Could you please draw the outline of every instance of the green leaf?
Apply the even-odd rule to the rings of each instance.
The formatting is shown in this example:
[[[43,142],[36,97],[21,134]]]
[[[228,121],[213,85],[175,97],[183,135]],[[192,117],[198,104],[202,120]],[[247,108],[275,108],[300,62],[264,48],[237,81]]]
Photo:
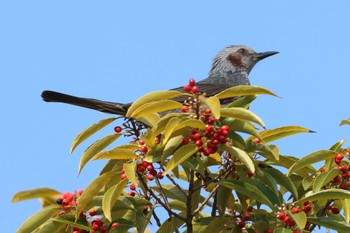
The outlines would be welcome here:
[[[343,139],[342,140],[334,144],[330,149],[331,150],[336,152],[341,153],[342,148],[341,150],[341,148],[344,143],[344,142],[347,140]]]
[[[86,164],[92,158],[99,152],[105,148],[121,136],[122,134],[117,133],[113,133],[113,134],[108,135],[101,139],[95,142],[85,151],[81,157],[78,170],[78,173],[80,173],[83,168]]]
[[[330,217],[308,217],[307,220],[312,223],[318,225],[323,226],[323,227],[332,229],[339,232],[349,232],[350,230],[350,224],[345,222],[336,220]]]
[[[53,217],[58,215],[61,210],[61,206],[57,205],[53,205],[45,207],[33,215],[28,218],[20,227],[16,232],[19,233],[25,233],[32,232],[36,229],[38,228],[48,220]]]
[[[186,202],[187,198],[185,194],[182,192],[176,187],[172,185],[168,184],[162,184],[162,191],[164,192],[165,196],[171,199],[178,200],[184,202]],[[155,191],[159,193],[161,192],[160,187],[156,186],[152,186],[151,188],[155,190]]]
[[[242,120],[251,121],[256,123],[262,126],[263,127],[265,127],[265,125],[263,121],[256,115],[250,111],[246,109],[233,107],[234,108],[222,108],[221,111],[221,117],[230,117]]]
[[[227,203],[229,199],[232,192],[232,190],[231,189],[224,186],[220,186],[217,191],[217,206],[220,218],[221,216],[222,218],[225,213],[227,205]]]
[[[252,200],[255,199],[259,202],[268,205],[271,209],[276,210],[276,207],[271,202],[269,198],[258,188],[256,186],[246,182],[234,180],[225,180],[218,183],[220,184],[244,195],[248,197]]]
[[[178,136],[170,138],[168,142],[165,146],[163,151],[162,164],[166,158],[174,153],[174,152],[182,142],[182,141],[184,137],[181,135]]]
[[[249,96],[245,96],[235,100],[230,104],[226,107],[237,107],[248,108],[252,102],[253,101],[257,98],[257,95],[247,95]]]
[[[223,151],[227,151],[228,152],[233,156],[235,157],[246,166],[249,171],[253,173],[255,172],[255,167],[253,162],[251,158],[245,151],[233,146],[232,147],[228,146],[226,144],[224,145],[220,145],[220,149],[221,147]]]
[[[163,135],[162,145],[165,145],[177,126],[180,120],[179,118],[171,118],[168,122],[164,130]]]
[[[130,180],[133,184],[137,185],[138,184],[137,181],[135,173],[136,171],[137,166],[137,162],[133,162],[129,163],[124,163],[123,166],[124,170],[128,180]]]
[[[53,197],[57,196],[57,197],[62,193],[58,191],[50,188],[37,188],[35,189],[27,190],[16,193],[11,200],[13,203],[26,200],[37,198],[44,198]]]
[[[174,131],[176,131],[186,127],[196,128],[200,129],[205,130],[206,128],[205,124],[200,120],[190,118],[179,122],[179,124],[175,127]]]
[[[281,172],[279,170],[272,168],[266,168],[262,170],[262,171],[270,174],[276,181],[279,184],[283,187],[290,192],[291,192],[295,199],[298,199],[298,193],[296,188],[293,182],[286,176]]]
[[[230,219],[228,218],[215,218],[208,224],[204,231],[200,232],[203,233],[209,233],[220,232],[224,232],[224,230],[228,227],[230,223]]]
[[[342,208],[344,211],[344,215],[347,223],[349,223],[350,221],[350,199],[343,199],[342,201],[341,199]]]
[[[260,136],[256,129],[256,127],[248,121],[241,120],[237,119],[227,118],[225,119],[224,119],[222,124],[226,124],[229,125],[230,129],[232,129],[235,131],[246,133],[254,136],[259,138]],[[229,120],[226,120],[227,119]]]
[[[263,182],[260,181],[255,179],[245,179],[244,182],[247,183],[248,183],[254,186],[262,193],[263,193],[266,198],[275,206],[281,206],[283,201],[279,196],[278,193],[274,192],[274,190],[273,190]]]
[[[292,230],[288,228],[276,228],[274,231],[274,233],[292,233]]]
[[[77,136],[73,141],[71,146],[70,153],[72,153],[78,145],[95,133],[106,126],[118,118],[107,118],[98,122],[87,128],[77,135]]]
[[[105,217],[110,221],[112,221],[112,209],[114,206],[119,196],[125,188],[125,187],[128,182],[127,178],[123,180],[122,179],[119,183],[112,187],[104,194],[102,202],[102,209]]]
[[[217,119],[221,118],[220,117],[220,109],[221,107],[220,102],[218,98],[214,96],[212,96],[208,98],[202,97],[204,96],[199,96],[199,99],[201,103],[205,105],[210,109],[211,109],[213,116]]]
[[[343,120],[341,121],[340,126],[345,125],[345,124],[350,125],[350,118],[347,118],[349,119]]]
[[[40,228],[35,231],[35,233],[60,233],[64,232],[65,227],[66,229],[67,224],[59,222],[53,221],[54,220],[50,220],[46,222],[45,222]]]
[[[134,111],[130,117],[133,118],[137,119],[137,118],[154,113],[167,111],[181,108],[183,106],[182,103],[172,100],[160,100],[158,101],[147,103],[141,106]]]
[[[259,133],[261,138],[266,143],[273,141],[289,136],[299,133],[307,133],[314,132],[303,127],[297,126],[286,126],[282,127],[272,129],[266,130],[265,130]]]
[[[326,189],[328,190],[323,190],[316,192],[318,193],[313,193],[311,192],[301,199],[298,201],[301,202],[307,200],[312,200],[316,201],[320,200],[339,199],[350,199],[350,191],[346,190],[338,189]]]
[[[76,222],[74,215],[70,214],[66,215],[57,216],[59,217],[52,219],[55,221],[67,224],[73,227],[76,227],[87,231],[91,230],[90,225],[86,219],[87,218],[79,218]]]
[[[94,160],[107,159],[126,160],[134,159],[138,158],[138,156],[134,151],[130,149],[126,149],[118,147],[115,148],[111,150],[101,152],[95,155]]]
[[[116,172],[117,171],[113,170],[111,171],[103,174],[99,176],[88,185],[78,200],[79,200],[76,210],[76,218],[77,220],[81,212],[85,210],[85,208],[93,198],[109,181],[116,173]]]
[[[278,96],[269,90],[265,88],[258,86],[240,85],[230,88],[229,88],[215,95],[217,98],[222,99],[234,97],[237,97],[251,95],[265,94],[274,96],[278,97]]]
[[[175,231],[176,228],[177,230],[180,226],[184,224],[185,223],[181,220],[178,219],[174,217],[172,218],[170,218],[164,221],[160,227],[157,231],[156,233],[170,233]]]
[[[312,153],[302,158],[290,167],[288,171],[287,176],[291,175],[292,173],[297,171],[312,164],[334,157],[334,152],[329,150],[321,150]]]
[[[186,94],[176,91],[171,90],[167,90],[165,91],[157,91],[149,93],[143,96],[134,102],[129,108],[127,112],[126,117],[131,117],[137,109],[141,107],[141,106],[149,103],[158,101],[162,100],[166,100],[168,99],[177,97]]]
[[[196,145],[192,144],[188,144],[181,147],[175,152],[173,156],[169,161],[166,166],[166,168],[164,172],[164,175],[168,174],[171,171],[176,167],[187,159],[191,156],[197,152],[198,148]]]
[[[294,214],[293,214],[289,211],[288,210],[288,215],[296,222],[297,226],[298,226],[302,229],[304,228],[307,222],[307,218],[306,214],[302,211],[298,213]]]
[[[319,174],[314,181],[313,191],[314,193],[318,192],[321,188],[327,184],[335,177],[341,174],[341,172],[339,169],[335,169],[335,168],[333,169]]]

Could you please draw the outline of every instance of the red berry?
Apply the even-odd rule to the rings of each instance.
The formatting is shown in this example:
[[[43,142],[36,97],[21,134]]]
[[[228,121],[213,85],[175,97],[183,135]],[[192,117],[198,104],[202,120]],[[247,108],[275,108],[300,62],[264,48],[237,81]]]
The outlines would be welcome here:
[[[135,192],[131,191],[127,193],[131,196],[135,196]]]
[[[216,122],[217,119],[215,117],[211,117],[210,119],[209,117],[209,122],[212,123]]]
[[[250,171],[247,172],[247,177],[249,178],[253,176],[255,174]]]
[[[97,222],[93,222],[91,227],[93,227],[91,228],[95,231],[99,230],[100,226]]]
[[[153,172],[154,168],[152,164],[151,164],[147,166],[147,170],[151,172],[152,170]]]
[[[301,212],[300,211],[299,207],[295,207],[293,208],[292,208],[291,212],[294,214]]]
[[[287,216],[285,216],[283,220],[285,224],[286,223],[287,224],[291,222],[292,218],[291,220],[291,217]]]
[[[287,216],[282,212],[279,212],[278,215],[278,219],[283,220],[285,220],[283,219]]]
[[[207,115],[211,115],[212,113],[211,109],[206,108],[204,111],[204,114]]]
[[[184,88],[185,93],[186,92],[190,92],[192,88],[190,85],[185,85]]]
[[[121,175],[121,179],[126,179],[127,177],[125,173]]]
[[[181,109],[182,112],[188,112],[189,108],[186,106],[182,106]]]
[[[221,135],[226,136],[230,133],[226,130],[222,130]]]
[[[193,135],[194,142],[195,141],[200,140],[202,136],[200,133],[197,133]]]
[[[332,207],[331,211],[332,211],[333,214],[339,214],[340,211],[339,210],[337,207]]]
[[[261,141],[259,138],[257,138],[253,141],[258,144],[262,142]]]
[[[214,130],[214,127],[211,125],[207,125],[206,127],[206,131],[210,132]]]
[[[133,192],[136,188],[137,187],[133,184],[132,184],[129,186],[130,190],[133,190]]]
[[[229,130],[229,126],[228,125],[224,125],[220,127],[222,128],[220,129],[228,131]]]
[[[184,145],[188,144],[189,140],[189,138],[184,138],[182,141],[183,146]]]
[[[144,212],[147,212],[149,208],[148,206],[144,206]]]
[[[335,163],[339,165],[340,164],[342,160],[335,159]]]
[[[343,160],[344,156],[343,154],[337,154],[335,157],[335,159],[339,160]]]
[[[299,230],[294,230],[293,233],[301,233],[301,231]]]
[[[107,227],[106,226],[102,226],[100,230],[101,232],[102,233],[108,232],[107,231]]]
[[[194,78],[192,78],[189,80],[189,84],[191,87],[195,86],[195,82],[196,83]]]
[[[347,185],[345,183],[341,183],[339,186],[340,189],[342,189],[346,190],[347,189]]]
[[[113,224],[112,222],[111,228],[118,227],[119,225],[119,223],[118,222],[114,222]]]
[[[198,86],[193,86],[191,89],[191,90],[193,93],[197,93],[199,89],[198,90]]]
[[[89,215],[91,216],[95,216],[96,215],[96,211],[97,210],[93,209],[89,211]]]
[[[142,153],[147,153],[148,152],[148,148],[146,146],[142,146],[141,145],[140,150]]]
[[[250,220],[250,216],[251,218],[250,214],[246,213],[243,215],[243,220],[247,221]]]
[[[325,172],[325,168],[323,166],[320,170],[321,173]]]
[[[273,233],[274,231],[274,229],[267,229],[267,231],[266,229],[264,233]]]
[[[292,227],[296,225],[296,222],[293,220],[291,220],[288,225],[290,227]]]
[[[340,171],[341,169],[342,173],[346,173],[347,169],[347,166],[346,165],[342,165],[341,167],[340,165]]]
[[[252,212],[254,210],[253,206],[248,206],[247,209],[248,212]]]
[[[141,139],[140,141],[139,139],[139,144],[142,145],[146,144],[145,143],[145,141]]]
[[[154,141],[157,145],[159,143],[159,139],[160,138],[156,137],[155,136]]]
[[[199,139],[198,141],[197,139],[195,143],[197,147],[199,147],[203,145],[203,141]]]
[[[142,165],[138,165],[137,168],[138,172],[142,173],[146,170],[145,169]]]
[[[114,129],[115,132],[118,133],[122,131],[122,128],[120,126],[116,126]]]
[[[146,177],[147,180],[152,181],[154,178],[155,177],[151,174],[147,174]]]
[[[244,228],[246,224],[245,221],[241,221],[236,225],[240,228]]]
[[[307,205],[305,206],[303,211],[306,213],[309,213],[311,211],[312,207],[309,205]]]
[[[157,176],[159,180],[160,179],[163,179],[164,176],[162,172],[158,172]]]

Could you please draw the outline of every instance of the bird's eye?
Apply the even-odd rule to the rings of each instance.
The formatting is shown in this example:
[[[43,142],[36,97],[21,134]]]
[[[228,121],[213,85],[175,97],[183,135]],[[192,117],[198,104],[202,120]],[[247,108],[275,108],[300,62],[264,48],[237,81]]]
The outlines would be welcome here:
[[[239,53],[243,55],[247,53],[247,50],[243,48],[242,48],[238,50],[238,54]]]

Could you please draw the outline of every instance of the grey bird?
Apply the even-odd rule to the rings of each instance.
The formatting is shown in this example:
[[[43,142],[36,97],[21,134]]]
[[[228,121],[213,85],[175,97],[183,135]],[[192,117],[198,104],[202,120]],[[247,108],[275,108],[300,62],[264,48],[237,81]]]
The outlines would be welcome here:
[[[278,53],[277,51],[262,52],[258,53],[246,46],[242,45],[231,45],[223,49],[214,57],[208,77],[196,83],[200,91],[206,93],[206,96],[212,96],[228,88],[240,85],[250,85],[250,81],[248,75],[256,63],[268,57]],[[105,101],[95,99],[78,97],[52,91],[45,90],[41,95],[44,101],[49,102],[58,102],[70,104],[112,114],[116,114],[124,116],[132,103],[125,104],[121,103]],[[221,100],[221,104],[226,104],[233,101],[231,98],[226,100]],[[179,87],[170,90],[174,90],[184,92],[183,87]]]

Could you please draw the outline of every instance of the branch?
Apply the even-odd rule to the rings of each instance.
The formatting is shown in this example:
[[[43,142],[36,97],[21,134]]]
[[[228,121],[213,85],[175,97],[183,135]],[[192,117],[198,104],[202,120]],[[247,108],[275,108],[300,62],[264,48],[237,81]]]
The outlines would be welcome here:
[[[215,193],[220,186],[221,185],[217,185],[217,186],[213,188],[213,189],[210,193],[209,195],[201,204],[193,213],[192,215],[195,216],[207,203],[210,199],[212,197],[213,197]]]
[[[190,169],[189,185],[188,192],[187,200],[186,204],[187,208],[187,214],[186,219],[187,233],[191,233],[193,232],[192,217],[193,219],[192,210],[192,196],[194,192],[193,188],[194,180],[194,170],[192,169]]]
[[[324,216],[328,208],[334,200],[328,200],[325,206],[322,210],[319,216],[319,217]],[[317,225],[318,224],[313,224],[309,227],[309,231],[312,232],[315,228]]]

